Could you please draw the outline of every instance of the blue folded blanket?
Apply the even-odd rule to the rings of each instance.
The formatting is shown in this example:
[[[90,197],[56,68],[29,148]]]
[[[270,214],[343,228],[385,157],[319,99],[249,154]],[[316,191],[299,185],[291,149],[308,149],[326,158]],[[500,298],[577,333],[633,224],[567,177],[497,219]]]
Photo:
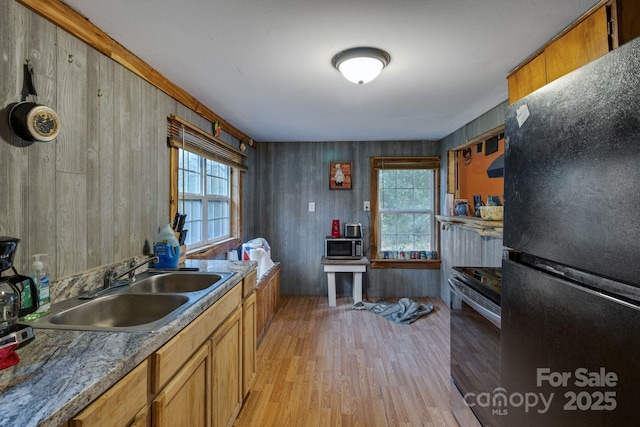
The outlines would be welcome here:
[[[402,324],[410,324],[420,317],[432,312],[435,306],[431,303],[421,304],[408,298],[401,298],[397,303],[386,301],[376,303],[358,302],[353,307],[354,310],[366,310],[380,315],[394,322]]]

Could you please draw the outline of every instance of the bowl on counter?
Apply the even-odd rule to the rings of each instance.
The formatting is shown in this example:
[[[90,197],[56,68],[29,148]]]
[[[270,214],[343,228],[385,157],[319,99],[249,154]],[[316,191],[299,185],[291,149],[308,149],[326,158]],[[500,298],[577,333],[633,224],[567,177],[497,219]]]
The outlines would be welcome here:
[[[481,206],[480,209],[482,219],[496,221],[502,221],[504,213],[504,206]]]

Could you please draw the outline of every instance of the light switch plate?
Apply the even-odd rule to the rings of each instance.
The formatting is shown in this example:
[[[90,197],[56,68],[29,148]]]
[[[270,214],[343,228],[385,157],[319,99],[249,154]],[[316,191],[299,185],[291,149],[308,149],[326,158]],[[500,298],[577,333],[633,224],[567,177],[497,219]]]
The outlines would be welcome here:
[[[364,211],[370,211],[370,201],[364,201]]]
[[[315,202],[309,202],[308,207],[308,211],[311,212],[315,212]]]

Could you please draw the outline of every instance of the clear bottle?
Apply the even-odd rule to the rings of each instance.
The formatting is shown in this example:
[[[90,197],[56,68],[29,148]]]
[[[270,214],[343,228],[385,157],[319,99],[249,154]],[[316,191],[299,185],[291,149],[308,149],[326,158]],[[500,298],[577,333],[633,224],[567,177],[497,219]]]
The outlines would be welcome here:
[[[31,278],[33,279],[38,291],[38,296],[39,306],[37,311],[25,317],[26,320],[32,320],[40,317],[48,313],[50,309],[50,293],[48,273],[43,263],[40,259],[40,257],[47,256],[47,254],[33,254],[34,261],[32,264],[32,273]],[[31,298],[34,298],[33,294]]]

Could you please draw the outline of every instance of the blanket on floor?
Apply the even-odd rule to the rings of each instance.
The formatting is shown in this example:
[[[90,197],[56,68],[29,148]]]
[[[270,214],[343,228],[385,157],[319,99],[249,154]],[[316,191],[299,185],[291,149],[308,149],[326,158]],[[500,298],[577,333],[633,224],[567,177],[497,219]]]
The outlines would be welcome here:
[[[401,298],[397,303],[385,301],[375,303],[361,302],[356,303],[353,307],[354,310],[366,310],[380,315],[394,322],[402,324],[410,324],[420,317],[432,312],[435,306],[431,303],[421,304],[408,298]]]

